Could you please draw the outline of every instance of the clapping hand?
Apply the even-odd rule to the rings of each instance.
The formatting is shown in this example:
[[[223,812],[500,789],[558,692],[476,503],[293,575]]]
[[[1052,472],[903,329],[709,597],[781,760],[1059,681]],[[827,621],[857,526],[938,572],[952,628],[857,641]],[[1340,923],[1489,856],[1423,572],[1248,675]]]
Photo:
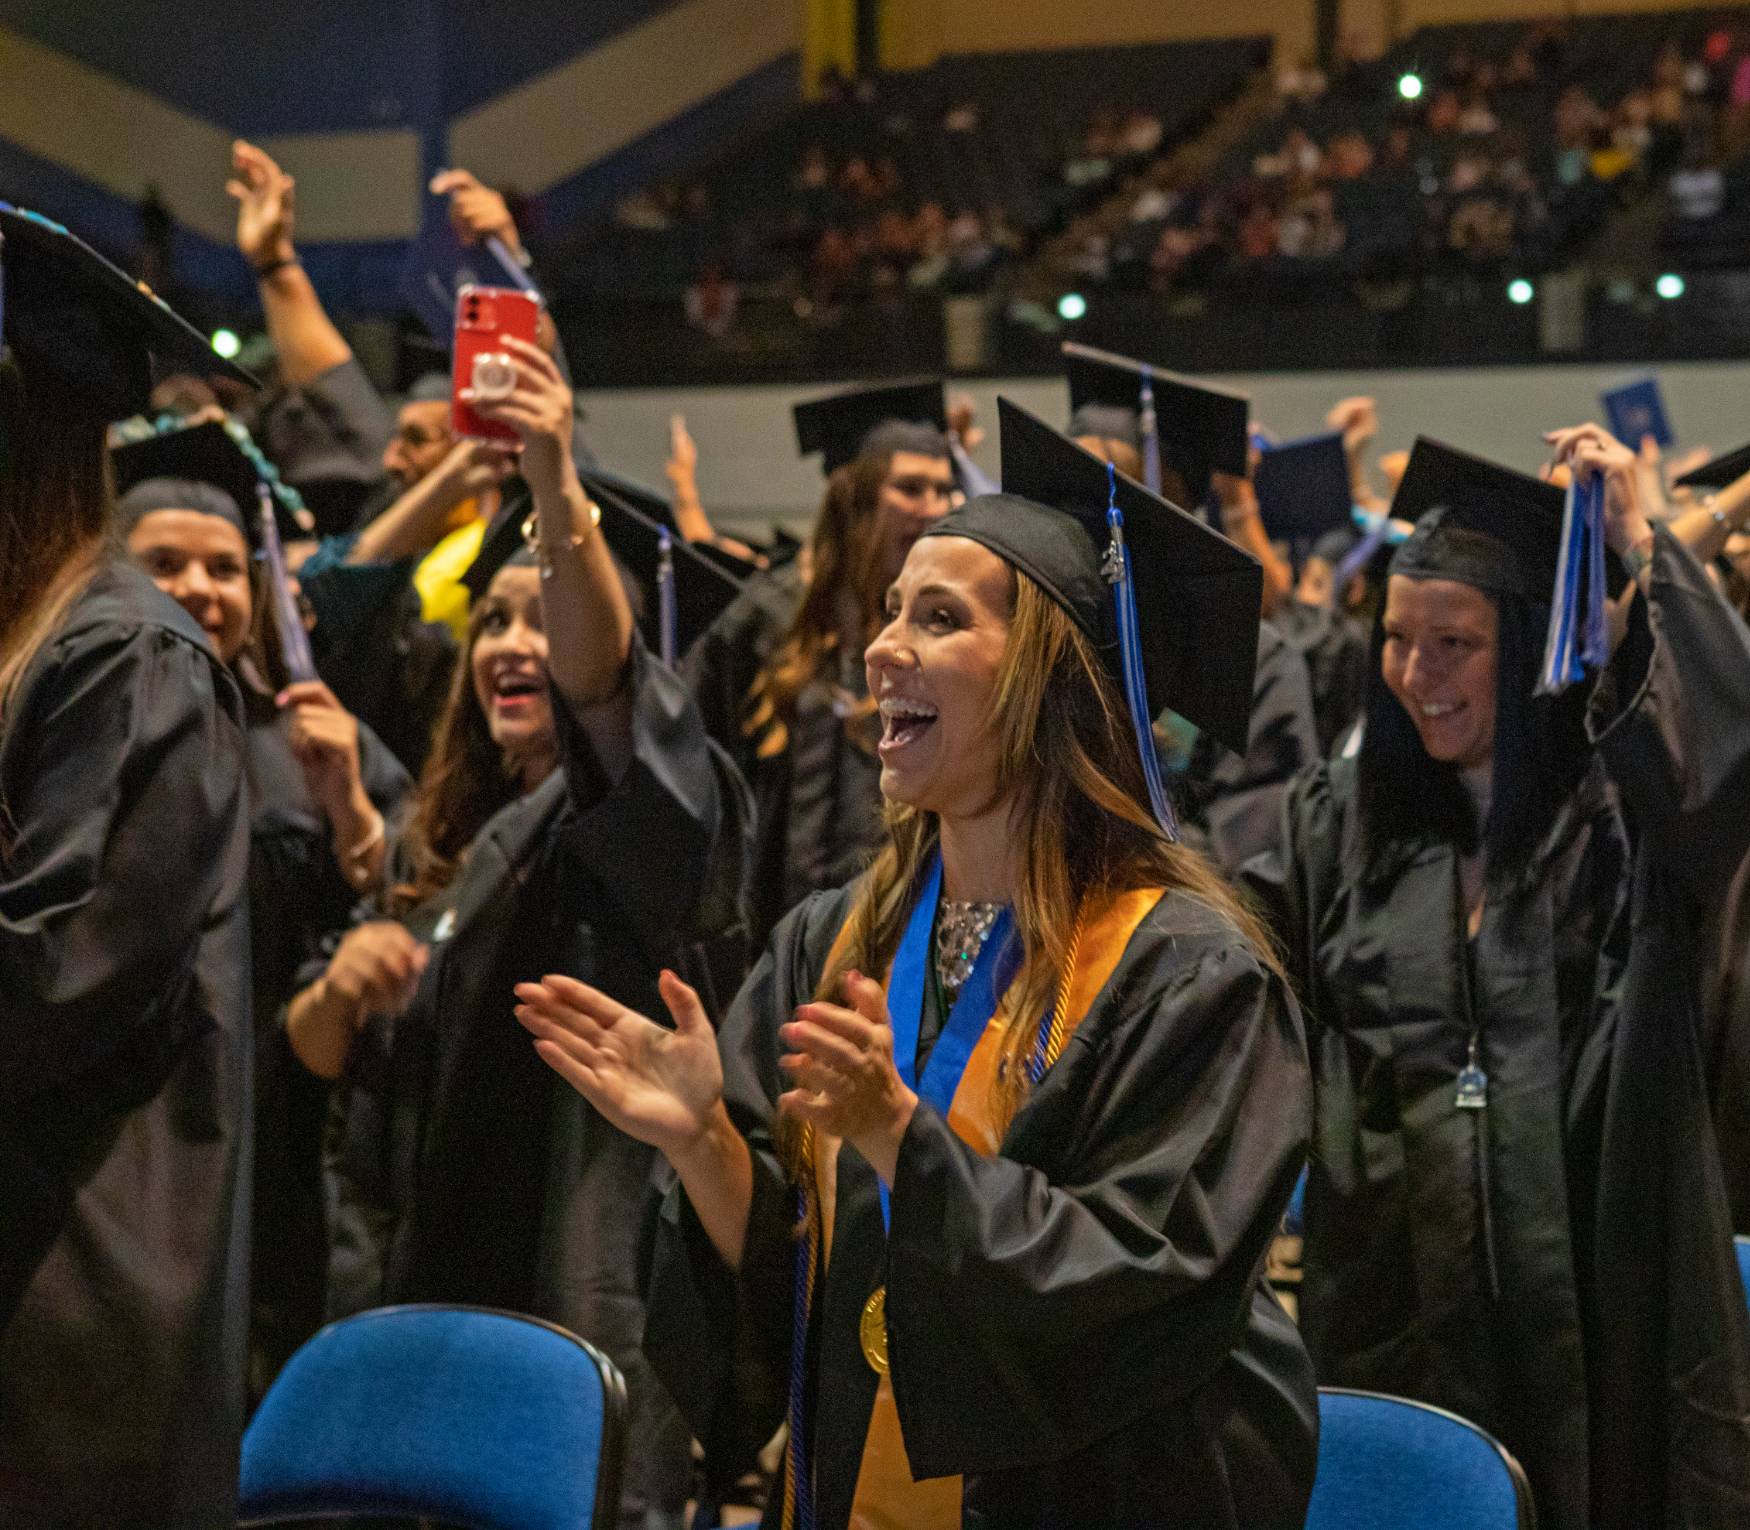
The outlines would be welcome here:
[[[896,1168],[899,1144],[915,1110],[918,1096],[900,1078],[894,1059],[893,1033],[885,995],[880,985],[854,971],[846,974],[842,986],[843,1006],[819,1001],[797,1007],[793,1019],[779,1030],[779,1039],[789,1050],[779,1058],[779,1065],[798,1086],[780,1097],[779,1108],[824,1132],[851,1142],[890,1184]]]
[[[696,991],[666,969],[659,978],[659,992],[674,1022],[674,1029],[661,1026],[584,983],[557,974],[516,986],[516,1018],[535,1037],[537,1054],[592,1104],[616,1128],[674,1158],[696,1143],[706,1132],[723,1096],[723,1075],[714,1033]]]

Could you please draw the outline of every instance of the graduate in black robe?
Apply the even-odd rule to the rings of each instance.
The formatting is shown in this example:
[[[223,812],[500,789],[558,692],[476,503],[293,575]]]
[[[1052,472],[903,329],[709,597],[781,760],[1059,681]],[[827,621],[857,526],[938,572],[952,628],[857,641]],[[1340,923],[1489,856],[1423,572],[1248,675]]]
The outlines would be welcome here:
[[[139,572],[108,555],[105,423],[143,408],[157,367],[249,379],[218,360],[200,335],[60,227],[0,206],[0,267],[5,287],[4,354],[0,354],[0,1524],[27,1526],[170,1526],[214,1530],[233,1525],[244,1398],[250,1050],[243,723],[236,688],[197,626]]]
[[[743,592],[687,654],[682,667],[712,738],[728,751],[754,791],[759,826],[752,887],[755,942],[762,943],[782,915],[810,892],[841,885],[864,866],[883,838],[875,743],[879,730],[864,685],[860,652],[875,624],[880,598],[918,534],[947,509],[954,480],[940,381],[861,389],[796,406],[795,419],[800,450],[822,453],[829,486],[807,548],[807,582],[793,566],[752,577]]]
[[[470,573],[475,595],[469,642],[413,815],[399,837],[390,894],[293,1007],[289,1023],[314,1057],[326,1051],[344,1079],[329,1167],[335,1218],[329,1304],[334,1315],[397,1301],[438,1300],[503,1307],[555,1320],[602,1347],[626,1374],[631,1410],[622,1510],[677,1525],[691,1487],[690,1435],[639,1350],[644,1320],[634,1256],[655,1155],[611,1125],[541,1068],[512,1019],[514,984],[547,971],[569,971],[645,1005],[665,963],[695,974],[699,948],[738,924],[751,817],[745,786],[707,738],[682,684],[638,641],[625,592],[564,449],[569,395],[549,363],[521,355],[552,416],[544,433],[499,405],[532,438],[522,457],[538,516],[538,550],[522,547],[519,516],[486,542],[487,565]],[[392,920],[420,944],[410,964],[396,945],[361,947]]]
[[[1700,1053],[1700,929],[1750,837],[1750,639],[1679,542],[1639,515],[1628,450],[1591,427],[1556,438],[1583,478],[1604,475],[1610,544],[1637,566],[1626,636],[1595,684],[1532,700],[1560,537],[1560,491],[1422,441],[1396,501],[1421,523],[1393,560],[1360,756],[1309,772],[1291,791],[1280,853],[1251,867],[1248,881],[1269,903],[1310,1018],[1318,1111],[1306,1204],[1302,1328],[1323,1382],[1396,1392],[1455,1410],[1500,1437],[1527,1468],[1541,1524],[1563,1530],[1741,1526],[1750,1512],[1750,1327],[1736,1268]]]
[[[1143,620],[1141,644],[1122,663],[1112,591],[1101,573],[1109,479],[1104,464],[1003,401],[1004,493],[971,500],[926,534],[908,557],[867,657],[870,687],[883,703],[883,790],[895,814],[892,840],[863,880],[811,898],[785,918],[715,1041],[698,997],[672,977],[663,984],[674,1032],[563,976],[517,990],[540,1055],[617,1121],[659,1143],[680,1176],[657,1225],[645,1347],[701,1437],[716,1476],[730,1476],[786,1418],[790,1428],[784,1487],[764,1523],[844,1526],[1284,1527],[1302,1524],[1315,1465],[1316,1405],[1310,1367],[1293,1328],[1260,1273],[1301,1159],[1311,1107],[1299,1015],[1255,923],[1203,859],[1170,839],[1147,719],[1167,704],[1227,741],[1244,741],[1257,617],[1257,565],[1206,528],[1126,481],[1115,486],[1133,562],[1119,598]],[[1018,700],[993,717],[998,690]]]
[[[411,783],[371,730],[345,711],[328,688],[308,675],[293,678],[271,586],[274,567],[260,555],[256,469],[219,422],[161,432],[112,452],[117,489],[116,536],[137,564],[198,623],[235,680],[245,706],[250,826],[249,906],[255,1051],[255,1122],[251,1278],[251,1393],[258,1398],[292,1352],[322,1325],[327,1265],[320,1150],[330,1087],[298,1061],[285,1029],[285,1011],[304,969],[348,928],[357,899],[378,881],[383,867],[385,827]]]

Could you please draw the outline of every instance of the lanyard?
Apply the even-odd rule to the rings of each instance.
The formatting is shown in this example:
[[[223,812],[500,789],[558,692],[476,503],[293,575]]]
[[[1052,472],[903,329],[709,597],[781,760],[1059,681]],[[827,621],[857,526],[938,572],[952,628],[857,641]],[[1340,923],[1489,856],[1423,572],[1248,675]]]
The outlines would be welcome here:
[[[920,1079],[916,1064],[931,951],[932,932],[942,884],[942,867],[938,853],[910,917],[893,965],[888,997],[896,1067],[904,1083],[946,1117],[971,1056],[995,1009],[1000,994],[1014,974],[1015,956],[1009,950],[1013,926],[1012,910],[1005,908],[985,940],[971,974],[952,1007]],[[878,1185],[884,1226],[890,1226],[890,1189],[884,1182]]]

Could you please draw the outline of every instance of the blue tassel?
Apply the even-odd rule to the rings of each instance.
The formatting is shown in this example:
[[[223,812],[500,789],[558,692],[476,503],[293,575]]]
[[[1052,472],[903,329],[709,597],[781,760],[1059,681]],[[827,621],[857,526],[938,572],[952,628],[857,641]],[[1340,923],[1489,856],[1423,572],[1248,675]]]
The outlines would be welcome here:
[[[1141,386],[1139,403],[1140,441],[1144,486],[1158,496],[1162,488],[1162,467],[1159,436],[1151,369],[1146,363],[1141,366]]]
[[[291,592],[287,569],[274,511],[274,503],[270,487],[264,482],[258,484],[258,509],[262,555],[267,566],[268,581],[286,667],[292,681],[307,682],[318,679],[308,636],[296,601]]]
[[[678,633],[674,563],[671,533],[665,528],[660,532],[658,544],[657,586],[658,592],[659,649],[662,662],[672,668],[677,663]]]
[[[1606,616],[1604,548],[1603,481],[1596,476],[1583,483],[1577,477],[1569,486],[1565,502],[1557,571],[1543,661],[1536,694],[1555,695],[1608,663],[1610,655]]]
[[[1113,589],[1125,699],[1130,710],[1151,805],[1156,821],[1169,839],[1178,842],[1179,830],[1167,797],[1152,728],[1131,565],[1123,534],[1123,517],[1116,500],[1116,469],[1108,462],[1109,501],[1107,517],[1111,539],[1101,569]]]
[[[1000,492],[1000,486],[977,465],[961,441],[957,432],[949,431],[947,437],[951,455],[962,490],[970,498]]]
[[[1608,665],[1611,656],[1608,631],[1604,515],[1604,483],[1601,476],[1595,476],[1585,488],[1584,511],[1587,540],[1587,600],[1581,656],[1587,669],[1597,671]]]
[[[1333,582],[1337,603],[1341,603],[1343,593],[1354,576],[1361,571],[1386,540],[1389,529],[1389,518],[1382,517],[1377,525],[1365,533],[1360,541],[1343,559],[1334,571]]]

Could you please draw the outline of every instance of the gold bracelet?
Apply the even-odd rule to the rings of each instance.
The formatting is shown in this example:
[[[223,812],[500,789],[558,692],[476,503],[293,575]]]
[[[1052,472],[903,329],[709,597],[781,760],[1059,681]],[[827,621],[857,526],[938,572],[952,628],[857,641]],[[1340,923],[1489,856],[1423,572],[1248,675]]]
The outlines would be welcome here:
[[[535,555],[542,578],[551,578],[552,570],[548,548],[540,534],[539,511],[531,510],[520,530],[525,543]],[[581,549],[601,523],[601,508],[593,499],[585,499],[590,518],[590,531],[572,534],[560,544],[560,550],[569,553]]]

